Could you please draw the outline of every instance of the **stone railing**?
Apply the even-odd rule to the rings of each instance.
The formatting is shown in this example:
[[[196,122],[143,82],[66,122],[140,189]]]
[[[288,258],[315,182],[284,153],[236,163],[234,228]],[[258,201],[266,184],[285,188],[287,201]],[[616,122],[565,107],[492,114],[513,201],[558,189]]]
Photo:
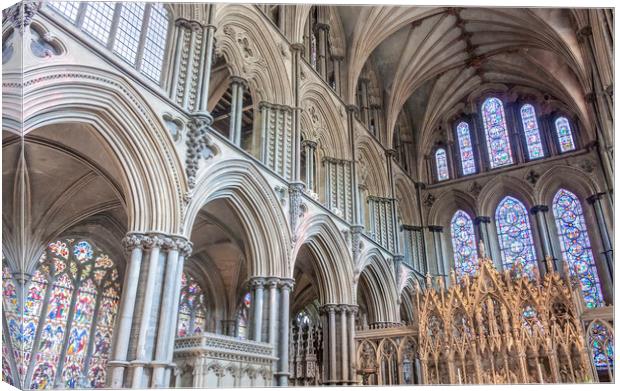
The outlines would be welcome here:
[[[267,387],[273,385],[273,364],[277,359],[274,355],[273,348],[270,344],[240,339],[233,337],[209,333],[201,334],[187,337],[177,338],[175,342],[174,361],[176,366],[174,387],[212,388],[217,387]]]

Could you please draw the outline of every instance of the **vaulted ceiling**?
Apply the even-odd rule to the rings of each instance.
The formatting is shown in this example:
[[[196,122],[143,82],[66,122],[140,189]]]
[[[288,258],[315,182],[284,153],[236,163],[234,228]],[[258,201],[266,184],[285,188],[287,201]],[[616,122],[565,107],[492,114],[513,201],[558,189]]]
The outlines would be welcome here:
[[[413,127],[418,147],[417,153],[422,153],[432,140],[433,133],[445,118],[459,108],[463,109],[476,92],[495,88],[499,85],[528,88],[551,95],[579,117],[587,128],[589,124],[584,97],[584,86],[588,84],[584,63],[577,41],[569,10],[540,8],[532,9],[504,8],[445,8],[382,6],[366,7],[362,6],[352,7],[337,7],[347,40],[348,81],[345,99],[354,103],[357,82],[365,65],[371,63],[384,90],[383,100],[388,132],[387,136],[390,146],[393,128],[402,109],[406,109]]]

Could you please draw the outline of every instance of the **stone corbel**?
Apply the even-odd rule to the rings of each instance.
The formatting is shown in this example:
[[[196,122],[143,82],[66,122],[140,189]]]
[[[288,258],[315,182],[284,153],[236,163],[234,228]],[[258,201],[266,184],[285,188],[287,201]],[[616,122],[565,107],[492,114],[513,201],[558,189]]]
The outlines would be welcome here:
[[[186,172],[188,180],[188,186],[191,191],[195,186],[195,182],[201,158],[209,159],[215,156],[219,153],[219,149],[215,145],[207,134],[209,125],[211,124],[211,120],[207,117],[199,116],[201,117],[194,117],[188,122],[186,161]]]

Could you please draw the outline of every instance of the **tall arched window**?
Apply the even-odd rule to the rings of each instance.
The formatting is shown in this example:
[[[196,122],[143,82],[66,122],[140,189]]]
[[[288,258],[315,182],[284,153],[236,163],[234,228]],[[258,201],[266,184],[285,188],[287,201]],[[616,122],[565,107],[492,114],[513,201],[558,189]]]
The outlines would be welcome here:
[[[520,109],[521,117],[529,159],[532,160],[544,157],[544,153],[535,110],[531,104],[524,104]]]
[[[575,146],[571,128],[568,119],[565,117],[560,117],[556,119],[555,124],[556,131],[561,152],[566,152],[574,150]]]
[[[472,275],[475,273],[477,265],[477,256],[476,243],[474,231],[473,222],[469,215],[461,210],[457,210],[453,216],[451,222],[451,236],[454,256],[455,268],[458,275],[462,275],[467,274]]]
[[[459,147],[461,162],[462,171],[463,175],[467,175],[474,174],[476,170],[474,157],[470,131],[469,126],[466,122],[460,122],[457,126],[457,135]]]
[[[507,195],[499,204],[495,213],[496,226],[503,265],[505,269],[510,269],[514,268],[520,276],[523,272],[530,277],[534,276],[533,272],[536,265],[536,259],[531,229],[527,210],[524,205],[520,201],[513,197]]]
[[[448,163],[447,159],[447,155],[445,149],[440,148],[435,152],[435,156],[437,175],[437,181],[441,181],[449,179]]]
[[[503,105],[499,98],[491,97],[485,100],[482,106],[482,114],[487,144],[488,152],[491,168],[494,168],[512,164],[513,160]]]
[[[10,359],[15,359],[19,377],[31,376],[23,382],[30,388],[48,388],[60,386],[68,388],[101,387],[105,385],[105,372],[120,293],[117,270],[113,261],[87,240],[66,239],[50,243],[24,293],[23,308],[19,307],[15,290],[16,284],[7,269],[3,269],[3,296],[5,307],[4,314],[9,333],[8,341],[15,353]],[[23,310],[23,324],[19,319]]]
[[[85,32],[149,78],[158,83],[160,82],[169,24],[169,13],[162,3],[85,2],[81,3],[65,2],[49,2],[49,7],[66,18],[72,23],[77,25]]]
[[[570,266],[571,273],[576,274],[580,281],[585,302],[588,308],[598,307],[603,304],[599,279],[593,255],[581,204],[576,195],[566,189],[559,189],[553,200],[553,211],[555,219],[563,256]]]
[[[598,371],[599,370],[613,372],[614,362],[614,346],[613,329],[603,322],[599,320],[595,320],[588,328],[587,337],[589,346],[591,350],[594,365]]]
[[[182,272],[180,299],[179,304],[177,327],[177,337],[183,337],[201,333],[205,331],[206,313],[206,305],[205,296],[201,288],[194,278]]]

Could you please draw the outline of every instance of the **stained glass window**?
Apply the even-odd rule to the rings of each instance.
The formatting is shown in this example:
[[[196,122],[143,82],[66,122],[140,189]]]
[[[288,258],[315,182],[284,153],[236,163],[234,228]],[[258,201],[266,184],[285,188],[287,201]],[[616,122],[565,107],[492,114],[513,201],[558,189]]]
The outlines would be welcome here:
[[[476,170],[470,131],[469,126],[466,122],[462,122],[457,125],[457,135],[459,146],[461,160],[461,164],[462,170],[463,175],[467,175],[474,174]]]
[[[596,368],[602,369],[607,368],[612,369],[614,362],[614,347],[613,332],[604,324],[600,321],[594,321],[590,327],[589,326],[588,340],[593,357],[593,361]]]
[[[441,181],[449,179],[449,175],[447,158],[446,151],[442,148],[438,148],[435,155],[437,174],[437,180]]]
[[[553,211],[555,219],[563,256],[568,263],[571,272],[579,278],[585,302],[588,308],[598,307],[603,304],[599,279],[584,218],[581,204],[576,195],[566,189],[560,189],[556,194],[553,201]]]
[[[503,265],[505,269],[514,269],[517,275],[526,275],[533,279],[536,265],[536,259],[530,223],[527,210],[524,205],[520,201],[513,197],[507,195],[499,204],[495,213],[496,226]]]
[[[532,160],[544,157],[544,152],[541,138],[538,126],[536,114],[534,107],[530,104],[526,104],[521,107],[521,116],[529,159]]]
[[[9,341],[12,345],[19,378],[23,380],[28,372],[32,374],[24,383],[31,389],[59,387],[69,388],[100,387],[105,385],[105,369],[120,292],[117,269],[111,259],[87,240],[66,239],[50,243],[40,260],[37,268],[24,292],[23,313],[23,324],[18,323],[16,316],[18,304],[13,293],[16,283],[7,269],[3,269],[3,285],[5,310],[3,314],[9,330]]]
[[[568,119],[564,117],[558,117],[555,122],[556,131],[561,152],[565,152],[574,150],[575,146],[571,128]]]
[[[205,331],[206,313],[206,307],[205,296],[201,288],[194,278],[183,272],[181,282],[181,288],[177,329],[177,337],[183,337],[201,333]]]
[[[469,215],[462,210],[458,210],[453,216],[451,222],[451,234],[454,257],[455,269],[458,275],[462,275],[466,274],[473,275],[477,267],[477,253],[473,222]]]
[[[482,115],[486,138],[490,164],[492,168],[508,165],[513,163],[513,159],[503,105],[499,98],[491,97],[485,100],[482,106]]]

